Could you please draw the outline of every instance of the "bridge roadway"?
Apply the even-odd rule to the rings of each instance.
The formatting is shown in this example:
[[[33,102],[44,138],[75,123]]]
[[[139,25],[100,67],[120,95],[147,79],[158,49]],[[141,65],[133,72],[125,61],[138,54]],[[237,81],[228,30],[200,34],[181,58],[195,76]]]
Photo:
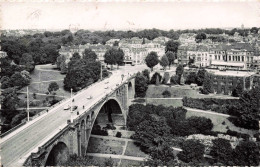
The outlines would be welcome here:
[[[5,167],[11,167],[22,166],[25,159],[29,156],[31,152],[36,152],[38,147],[42,145],[58,132],[62,128],[66,126],[67,122],[71,117],[70,110],[64,110],[64,107],[73,102],[69,99],[64,102],[50,110],[45,116],[37,121],[6,140],[1,140],[0,146],[1,150],[0,154],[1,160],[1,164]],[[122,80],[121,76],[124,71],[118,71],[114,72],[111,77],[93,85],[87,89],[79,93],[73,97],[74,101],[72,105],[78,106],[78,110],[81,114],[84,105],[86,109],[93,105],[108,93],[112,92],[111,88],[116,88],[116,84],[121,83]],[[132,74],[139,70],[134,68],[128,73]],[[91,100],[86,98],[90,95],[94,97]],[[77,116],[74,110],[73,115],[74,119]],[[109,83],[105,84],[106,80],[109,80]],[[110,88],[105,89],[106,85]],[[124,77],[124,81],[128,78]]]

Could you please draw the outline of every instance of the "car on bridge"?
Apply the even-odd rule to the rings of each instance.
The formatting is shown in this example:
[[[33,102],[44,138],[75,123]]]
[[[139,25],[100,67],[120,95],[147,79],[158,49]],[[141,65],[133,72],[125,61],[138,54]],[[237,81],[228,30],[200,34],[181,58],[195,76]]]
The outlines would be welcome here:
[[[105,89],[108,89],[108,86],[106,84]]]
[[[91,99],[94,98],[90,95],[91,96],[87,96],[87,99]]]
[[[65,105],[64,110],[69,110],[71,108],[68,104],[68,106],[66,106]]]
[[[109,83],[109,80],[108,80],[104,83],[107,84]]]
[[[78,107],[79,106],[72,106],[72,111],[76,110]]]

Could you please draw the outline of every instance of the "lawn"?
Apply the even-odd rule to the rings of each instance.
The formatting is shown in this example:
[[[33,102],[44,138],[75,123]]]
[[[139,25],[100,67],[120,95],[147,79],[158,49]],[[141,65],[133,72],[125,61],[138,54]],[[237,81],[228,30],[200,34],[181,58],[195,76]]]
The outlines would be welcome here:
[[[141,151],[139,146],[136,146],[133,141],[128,141],[127,147],[124,155],[129,156],[140,157],[144,157],[148,156],[148,155]]]
[[[109,160],[109,158],[99,157],[87,156],[87,158],[92,159],[97,162],[102,166],[104,166],[106,160],[107,162]],[[121,159],[113,159],[112,157],[113,162],[113,166],[117,166],[117,165],[120,160]]]
[[[182,99],[147,99],[147,103],[150,104],[158,105],[162,105],[167,107],[171,106],[175,107],[179,107],[183,106],[183,104]]]
[[[227,117],[219,115],[207,114],[198,112],[188,111],[187,110],[186,117],[187,118],[192,116],[196,116],[205,117],[211,119],[211,120],[213,124],[214,125],[212,130],[214,131],[223,132],[225,133],[228,129],[226,128],[228,128],[233,131],[236,131],[241,133],[245,133],[251,135],[255,134],[257,132],[253,130],[249,130],[242,128],[236,126],[227,119]]]
[[[87,152],[90,153],[97,153],[112,154],[121,155],[123,151],[123,147],[125,143],[125,141],[121,141],[110,139],[111,140],[107,139],[95,138],[91,137],[89,141]]]
[[[121,165],[122,167],[137,166],[144,166],[144,162],[140,161],[128,160],[122,159],[121,161]]]
[[[177,97],[185,97],[183,96],[192,97],[197,97],[198,95],[198,91],[194,89],[190,88],[191,87],[187,85],[181,86],[172,86],[170,87],[166,85],[161,85],[157,86],[153,85],[149,85],[148,89],[146,93],[146,97],[149,98],[163,98],[162,93],[163,92],[166,90],[170,91],[171,92],[171,96],[172,98]]]
[[[69,97],[70,96],[70,92],[64,90],[63,88],[64,84],[63,85],[63,80],[65,77],[65,75],[60,74],[59,70],[53,69],[55,67],[50,65],[51,66],[42,66],[39,68],[44,69],[53,70],[51,71],[42,71],[37,68],[35,68],[33,72],[29,75],[31,75],[31,82],[29,86],[29,92],[41,93],[45,93],[48,91],[48,87],[50,82],[42,82],[43,81],[45,81],[58,80],[56,81],[59,86],[59,90],[55,93],[60,96],[65,96]],[[26,87],[20,90],[23,92],[26,92]],[[37,82],[41,82],[42,83],[34,83]]]

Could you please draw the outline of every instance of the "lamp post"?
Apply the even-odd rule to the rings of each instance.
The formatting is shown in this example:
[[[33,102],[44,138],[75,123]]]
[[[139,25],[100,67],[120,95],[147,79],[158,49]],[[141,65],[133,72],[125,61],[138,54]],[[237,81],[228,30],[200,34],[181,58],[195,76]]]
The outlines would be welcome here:
[[[101,72],[100,76],[101,82],[102,80],[102,62],[100,62],[101,64],[101,71],[100,74]]]
[[[73,89],[71,87],[71,104],[70,109],[71,115],[70,120],[71,124],[73,122],[72,115],[72,91]]]
[[[29,90],[27,85],[27,120],[29,123]]]

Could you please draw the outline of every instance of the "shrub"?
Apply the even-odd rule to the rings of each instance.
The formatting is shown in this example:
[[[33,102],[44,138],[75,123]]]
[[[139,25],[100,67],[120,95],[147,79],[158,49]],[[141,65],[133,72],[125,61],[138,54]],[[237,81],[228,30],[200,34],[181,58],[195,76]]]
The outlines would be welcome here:
[[[177,75],[173,75],[170,80],[170,81],[172,85],[176,85],[179,84],[179,77]]]
[[[156,84],[157,76],[158,76],[159,83],[160,81],[161,83],[162,76],[157,72],[155,73],[154,73],[151,79],[150,84]]]
[[[249,140],[250,136],[250,135],[242,133],[236,132],[238,131],[227,130],[227,132],[226,133],[231,136],[234,136],[238,138],[243,138],[245,140]]]
[[[171,92],[167,90],[165,90],[162,94],[164,98],[171,97]]]
[[[169,72],[165,72],[163,78],[162,82],[163,84],[167,84],[170,79],[170,77]]]
[[[107,124],[106,127],[103,127],[103,130],[115,130],[117,128],[112,124]]]
[[[108,134],[106,130],[101,130],[101,129],[100,125],[94,124],[94,126],[93,126],[91,134],[104,136],[108,136]]]
[[[117,132],[116,135],[116,137],[121,138],[122,135],[121,132]]]

